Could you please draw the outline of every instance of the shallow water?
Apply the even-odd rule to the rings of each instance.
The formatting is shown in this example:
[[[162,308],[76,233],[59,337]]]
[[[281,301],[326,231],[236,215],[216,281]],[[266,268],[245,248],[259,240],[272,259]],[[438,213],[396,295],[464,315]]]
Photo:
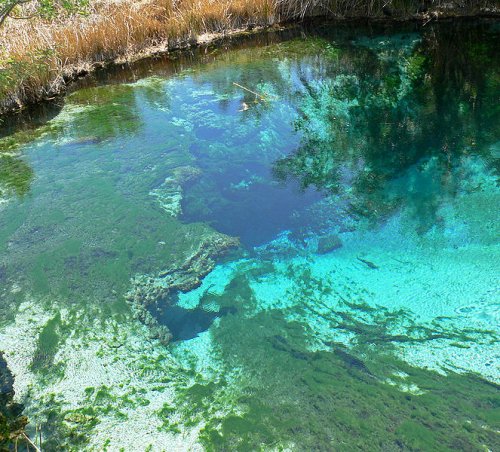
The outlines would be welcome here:
[[[64,105],[49,107],[11,125],[6,123],[0,143],[0,348],[15,378],[16,394],[33,426],[42,425],[45,450],[286,450],[494,450],[500,448],[498,263],[499,259],[498,180],[500,141],[498,22],[455,22],[417,28],[328,24],[278,33],[198,51],[173,61],[146,62],[112,73],[101,73],[66,97]]]

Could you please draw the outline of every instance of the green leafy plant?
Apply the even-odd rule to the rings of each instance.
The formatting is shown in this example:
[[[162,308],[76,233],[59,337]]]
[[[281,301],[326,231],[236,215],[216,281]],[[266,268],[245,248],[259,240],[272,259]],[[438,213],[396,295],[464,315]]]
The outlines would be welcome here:
[[[37,16],[49,19],[55,17],[59,12],[63,11],[70,14],[79,13],[83,13],[89,5],[89,0],[0,0],[0,28],[8,17],[23,19]],[[28,9],[28,13],[24,16],[23,12],[24,8]]]

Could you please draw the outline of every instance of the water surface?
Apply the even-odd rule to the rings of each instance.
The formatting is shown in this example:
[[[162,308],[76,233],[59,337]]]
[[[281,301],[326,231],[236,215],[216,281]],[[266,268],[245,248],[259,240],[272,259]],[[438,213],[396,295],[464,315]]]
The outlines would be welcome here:
[[[500,448],[499,382],[498,225],[500,137],[498,23],[458,22],[394,28],[330,24],[264,35],[255,39],[197,51],[173,61],[146,62],[86,81],[60,104],[12,125],[5,123],[0,144],[0,348],[15,378],[16,395],[34,425],[42,425],[46,450],[285,450],[494,450]]]

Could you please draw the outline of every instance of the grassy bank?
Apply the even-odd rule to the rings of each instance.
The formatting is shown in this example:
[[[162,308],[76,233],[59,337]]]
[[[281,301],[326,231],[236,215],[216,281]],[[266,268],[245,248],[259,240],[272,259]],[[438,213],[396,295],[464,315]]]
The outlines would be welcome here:
[[[92,0],[77,12],[57,11],[50,18],[33,15],[39,0],[32,0],[16,8],[0,29],[0,113],[54,96],[63,91],[68,82],[91,71],[98,66],[118,60],[131,60],[160,51],[166,51],[196,43],[201,35],[218,35],[239,29],[253,29],[315,16],[407,19],[414,18],[426,21],[452,15],[488,14],[497,11],[495,0],[464,0],[457,2],[438,0],[205,0],[147,0],[136,2],[128,0]]]

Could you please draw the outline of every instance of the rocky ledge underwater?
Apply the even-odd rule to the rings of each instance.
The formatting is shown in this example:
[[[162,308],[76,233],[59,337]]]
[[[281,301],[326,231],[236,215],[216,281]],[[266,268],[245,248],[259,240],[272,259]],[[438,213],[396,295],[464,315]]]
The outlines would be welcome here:
[[[149,60],[114,73],[100,73],[65,98],[64,105],[50,105],[15,126],[4,123],[0,147],[0,449],[10,447],[21,428],[46,450],[491,450],[500,448],[498,259],[499,141],[497,21],[459,21],[421,26],[414,24],[385,25],[331,24],[265,34],[223,47],[209,47],[168,60]]]

